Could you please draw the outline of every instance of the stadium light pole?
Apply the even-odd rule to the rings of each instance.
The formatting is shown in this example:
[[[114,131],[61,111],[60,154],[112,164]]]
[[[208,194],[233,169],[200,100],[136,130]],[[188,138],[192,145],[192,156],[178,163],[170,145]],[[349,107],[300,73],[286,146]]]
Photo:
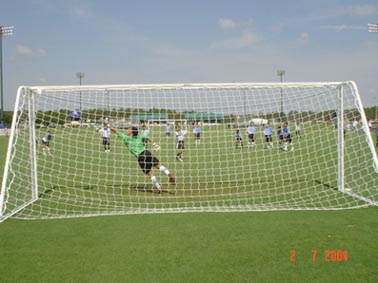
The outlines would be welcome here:
[[[368,28],[369,32],[374,33],[378,33],[378,23],[374,23],[376,24],[368,24]],[[375,107],[375,120],[377,120],[378,118],[378,103]]]
[[[79,83],[81,87],[82,84],[82,78],[84,78],[85,74],[84,72],[78,72],[77,74],[76,72],[76,77],[79,78]],[[82,93],[80,90],[80,113],[82,110]]]
[[[285,74],[286,73],[285,70],[277,70],[277,76],[281,77],[280,78],[280,79],[281,85],[283,81],[283,77]],[[283,115],[284,111],[283,113],[283,90],[281,86],[280,95],[281,108],[280,111],[281,111],[280,115]]]
[[[13,26],[0,26],[0,101],[1,105],[0,110],[0,124],[3,124],[4,114],[3,95],[3,78],[2,59],[2,40],[3,36],[8,36],[13,35]]]

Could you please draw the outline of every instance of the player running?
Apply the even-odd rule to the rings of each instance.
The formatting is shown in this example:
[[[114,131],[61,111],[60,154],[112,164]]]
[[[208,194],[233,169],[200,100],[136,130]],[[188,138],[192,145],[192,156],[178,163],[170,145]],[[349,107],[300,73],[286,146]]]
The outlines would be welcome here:
[[[182,156],[185,150],[184,142],[184,138],[188,131],[182,130],[180,125],[178,125],[177,124],[175,133],[176,139],[176,149],[178,149],[179,150],[176,156],[176,160],[183,162],[183,160]]]
[[[47,130],[47,132],[43,138],[42,139],[43,149],[43,153],[45,156],[47,152],[48,155],[51,155],[50,148],[50,142],[52,139],[52,135],[49,130],[48,132]]]
[[[292,139],[290,130],[288,124],[288,122],[285,122],[284,125],[283,129],[284,137],[284,150],[287,151],[288,143],[290,146],[292,152],[294,149],[294,147],[292,143]]]
[[[243,148],[243,138],[242,134],[241,134],[239,129],[237,129],[235,135],[235,148],[238,148],[238,145],[240,145],[240,148]]]
[[[196,146],[200,144],[201,132],[201,126],[197,123],[194,129],[193,130],[194,137],[195,143]]]
[[[249,125],[247,129],[248,137],[248,147],[250,146],[254,146],[255,144],[255,139],[256,129],[253,125]]]
[[[98,131],[101,135],[102,137],[102,144],[104,147],[105,153],[111,152],[110,151],[110,140],[111,132],[107,124],[104,123],[102,128]]]
[[[265,136],[265,140],[267,149],[271,149],[273,148],[272,137],[272,136],[274,132],[273,128],[269,125],[269,122],[265,127],[263,132]]]

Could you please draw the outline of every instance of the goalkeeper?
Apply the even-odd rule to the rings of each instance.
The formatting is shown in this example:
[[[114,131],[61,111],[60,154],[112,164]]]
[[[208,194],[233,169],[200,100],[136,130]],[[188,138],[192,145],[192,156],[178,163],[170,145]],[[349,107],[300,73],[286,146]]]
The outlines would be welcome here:
[[[162,188],[156,177],[154,175],[151,169],[154,167],[162,172],[168,176],[170,183],[175,184],[175,179],[167,168],[161,165],[159,161],[150,151],[145,148],[145,142],[146,140],[152,143],[153,148],[157,151],[160,150],[160,146],[156,144],[153,140],[145,135],[138,135],[139,132],[137,127],[130,127],[126,129],[125,133],[121,133],[114,128],[110,126],[110,130],[123,140],[124,143],[132,154],[137,157],[137,161],[143,172],[151,178],[152,183],[159,192],[160,193],[162,192]]]

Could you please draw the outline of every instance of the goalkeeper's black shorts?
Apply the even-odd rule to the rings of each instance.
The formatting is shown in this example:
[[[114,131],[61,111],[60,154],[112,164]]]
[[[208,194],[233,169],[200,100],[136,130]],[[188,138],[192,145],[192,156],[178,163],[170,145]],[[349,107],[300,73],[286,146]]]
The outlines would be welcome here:
[[[152,167],[153,167],[160,164],[159,160],[154,156],[152,154],[149,150],[146,150],[137,156],[137,160],[139,165],[144,173],[147,174],[151,171]]]

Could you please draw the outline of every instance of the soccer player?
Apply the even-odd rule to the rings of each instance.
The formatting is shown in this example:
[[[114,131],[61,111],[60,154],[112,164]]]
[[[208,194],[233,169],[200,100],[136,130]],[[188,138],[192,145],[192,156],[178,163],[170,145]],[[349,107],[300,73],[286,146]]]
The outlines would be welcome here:
[[[277,132],[278,140],[278,145],[280,149],[283,149],[283,146],[282,148],[284,139],[284,133],[281,126],[278,126]]]
[[[372,131],[373,130],[372,121],[373,120],[368,120],[368,125],[369,131]]]
[[[166,137],[169,137],[171,132],[171,129],[169,124],[167,123],[165,130]]]
[[[284,150],[287,151],[288,143],[290,146],[292,152],[294,149],[294,147],[292,143],[292,139],[290,129],[288,125],[288,122],[285,122],[284,125],[283,129],[284,139]]]
[[[300,131],[301,131],[301,127],[298,121],[297,123],[296,121],[295,126],[296,137],[301,138]]]
[[[255,139],[256,129],[253,125],[249,125],[247,129],[248,137],[248,146],[254,146],[255,144]]]
[[[143,123],[141,132],[140,134],[146,137],[148,137],[150,133],[150,132],[147,128],[145,124],[144,125]],[[147,148],[148,144],[148,139],[145,139],[144,144]]]
[[[104,147],[105,154],[106,153],[110,152],[110,140],[111,132],[107,124],[104,123],[102,128],[98,131],[101,135],[102,137],[102,144]]]
[[[43,153],[45,156],[47,152],[48,155],[51,155],[50,148],[50,142],[52,139],[52,135],[49,130],[48,132],[47,130],[47,132],[43,138],[42,139],[43,149]]]
[[[143,135],[138,135],[138,127],[130,127],[126,129],[125,133],[120,132],[116,129],[110,126],[110,130],[117,135],[121,139],[132,154],[137,157],[137,161],[140,167],[145,174],[150,177],[152,183],[159,193],[162,193],[162,188],[156,177],[154,175],[151,169],[154,167],[168,176],[170,183],[176,184],[175,178],[173,176],[167,168],[160,164],[160,162],[150,151],[146,149],[144,144],[145,140],[147,140],[152,143],[153,148],[157,151],[160,150],[160,146],[154,142],[151,138]]]
[[[201,131],[201,127],[198,122],[193,130],[195,143],[196,146],[200,144]]]
[[[182,130],[180,125],[177,125],[176,128],[175,137],[176,135],[176,149],[178,149],[178,152],[176,156],[176,160],[183,162],[182,156],[185,150],[184,142],[184,138],[188,131]]]
[[[243,146],[243,141],[242,143],[243,138],[242,134],[241,134],[239,129],[236,130],[235,139],[235,148],[239,147],[238,146],[239,144],[241,149]]]
[[[142,125],[141,135],[148,136],[149,136],[150,132],[147,128],[145,124]]]
[[[263,132],[265,136],[265,140],[267,148],[268,149],[272,149],[273,147],[272,139],[272,135],[274,131],[272,127],[271,127],[268,122],[265,126],[265,127]]]
[[[354,119],[352,123],[352,129],[354,133],[357,133],[358,131],[358,123],[356,119]]]

